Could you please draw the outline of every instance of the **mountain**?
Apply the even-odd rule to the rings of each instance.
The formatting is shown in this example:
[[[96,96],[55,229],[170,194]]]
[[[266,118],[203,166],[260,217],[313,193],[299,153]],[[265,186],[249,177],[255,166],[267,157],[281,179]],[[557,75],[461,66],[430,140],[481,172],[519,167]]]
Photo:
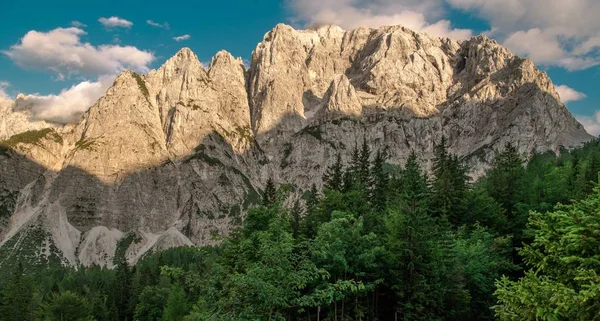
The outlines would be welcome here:
[[[78,123],[59,126],[46,123],[22,123],[25,116],[8,113],[13,119],[12,135],[0,143],[0,268],[23,259],[31,264],[100,265],[112,267],[115,253],[124,254],[132,263],[146,253],[174,246],[214,244],[240,222],[249,206],[259,203],[261,190],[268,177],[290,184],[297,196],[314,183],[320,186],[322,174],[338,153],[347,161],[352,148],[366,139],[374,150],[385,151],[391,164],[403,164],[412,149],[426,165],[431,161],[434,144],[446,136],[450,149],[473,168],[472,177],[478,177],[490,163],[495,152],[511,141],[524,154],[575,146],[592,138],[562,104],[550,78],[530,61],[516,56],[493,40],[481,35],[465,41],[437,38],[401,27],[361,28],[345,31],[334,25],[299,31],[281,23],[268,33],[254,51],[249,69],[225,50],[215,54],[206,70],[191,49],[182,49],[158,69],[143,75],[124,70],[105,94],[82,117]]]

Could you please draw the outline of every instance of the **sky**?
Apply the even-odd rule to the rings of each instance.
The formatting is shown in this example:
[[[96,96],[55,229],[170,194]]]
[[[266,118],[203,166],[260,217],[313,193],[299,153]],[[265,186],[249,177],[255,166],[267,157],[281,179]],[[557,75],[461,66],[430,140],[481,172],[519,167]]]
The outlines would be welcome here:
[[[482,33],[506,46],[518,55],[532,59],[540,69],[548,73],[568,108],[590,133],[600,135],[600,89],[600,18],[600,0],[356,0],[231,0],[209,1],[118,1],[106,0],[98,2],[33,0],[25,1],[7,0],[0,3],[0,102],[15,102],[14,108],[29,108],[34,118],[61,123],[73,121],[102,95],[120,71],[130,69],[143,73],[158,67],[183,47],[190,47],[206,65],[215,53],[224,49],[248,62],[254,48],[264,35],[278,23],[285,23],[297,28],[306,28],[316,24],[335,24],[347,29],[362,26],[403,25],[415,30],[460,40]]]

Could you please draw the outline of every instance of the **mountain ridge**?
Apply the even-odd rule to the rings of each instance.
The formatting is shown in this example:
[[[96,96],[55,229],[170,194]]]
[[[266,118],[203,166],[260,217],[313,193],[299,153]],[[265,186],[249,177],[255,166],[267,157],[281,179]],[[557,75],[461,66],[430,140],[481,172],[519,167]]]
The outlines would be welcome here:
[[[217,52],[206,70],[190,48],[183,48],[160,67],[144,75],[124,70],[101,98],[82,116],[80,122],[29,134],[0,149],[0,204],[9,204],[0,224],[0,253],[8,259],[26,248],[35,260],[57,261],[63,264],[98,264],[110,267],[120,241],[133,232],[137,241],[120,250],[132,263],[147,252],[173,245],[214,244],[242,219],[247,208],[260,201],[260,190],[267,178],[292,183],[295,196],[320,181],[323,172],[339,152],[346,162],[353,147],[365,140],[376,150],[385,151],[391,164],[402,164],[413,149],[426,164],[431,160],[434,145],[444,136],[448,139],[450,151],[462,157],[474,169],[473,176],[479,176],[506,142],[514,143],[522,154],[575,146],[592,138],[562,104],[550,79],[529,60],[512,55],[506,48],[482,35],[465,41],[436,38],[401,27],[361,28],[345,31],[333,25],[300,32],[282,23],[266,34],[253,53],[250,69],[226,51]]]

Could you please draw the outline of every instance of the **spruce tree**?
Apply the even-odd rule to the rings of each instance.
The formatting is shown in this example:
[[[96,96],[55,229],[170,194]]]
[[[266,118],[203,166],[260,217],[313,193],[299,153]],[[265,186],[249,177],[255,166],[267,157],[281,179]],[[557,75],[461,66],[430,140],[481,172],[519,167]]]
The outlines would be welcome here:
[[[341,156],[338,152],[335,163],[328,167],[328,168],[324,175],[323,180],[326,188],[334,190],[341,191],[343,186],[344,175],[343,170],[343,165],[341,160]]]
[[[447,217],[451,223],[456,224],[460,221],[464,211],[464,201],[466,193],[468,189],[468,181],[467,170],[457,156],[452,155],[448,152],[445,138],[443,137],[439,145],[436,146],[434,152],[435,155],[433,164],[432,199],[432,212],[439,217]]]
[[[403,319],[417,320],[427,318],[426,312],[431,289],[426,280],[426,274],[430,271],[429,260],[431,256],[430,244],[433,233],[434,221],[428,212],[429,206],[429,192],[426,179],[421,170],[414,152],[412,152],[402,173],[402,190],[395,194],[394,198],[390,203],[390,211],[386,220],[388,258],[391,278],[388,283],[397,295],[399,304],[397,310]]]
[[[34,286],[30,278],[25,275],[24,268],[20,261],[15,267],[10,280],[4,287],[2,290],[0,298],[0,320],[13,321],[32,320],[33,316],[32,309]]]
[[[372,182],[371,197],[370,197],[374,210],[379,213],[383,213],[386,207],[389,183],[389,179],[388,175],[384,171],[383,167],[385,160],[383,154],[379,151],[378,151],[372,165],[371,170],[371,180]]]
[[[132,296],[132,276],[130,268],[125,257],[123,256],[118,259],[115,271],[116,280],[115,281],[115,291],[114,302],[116,307],[118,318],[121,320],[133,320],[133,309],[131,300]]]
[[[371,154],[369,146],[365,137],[359,154],[358,173],[358,178],[363,189],[367,190],[371,186],[370,155]]]
[[[525,169],[523,165],[523,161],[516,148],[513,144],[507,143],[503,151],[496,155],[492,166],[487,174],[487,188],[489,195],[502,205],[506,212],[507,217],[509,221],[515,221],[517,214],[517,204],[524,201],[524,187]]]
[[[263,196],[263,205],[267,207],[271,206],[272,205],[276,202],[277,194],[276,188],[274,182],[271,177],[269,177],[266,184],[265,190]]]
[[[302,219],[304,215],[303,210],[300,204],[300,200],[295,200],[292,207],[290,211],[290,226],[291,224],[292,231],[294,238],[298,238],[301,232],[301,225]]]

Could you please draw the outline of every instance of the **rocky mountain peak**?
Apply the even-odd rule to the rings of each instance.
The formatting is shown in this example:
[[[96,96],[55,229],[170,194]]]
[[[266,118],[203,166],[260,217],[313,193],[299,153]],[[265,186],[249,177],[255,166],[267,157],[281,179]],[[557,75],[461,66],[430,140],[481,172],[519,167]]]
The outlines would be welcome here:
[[[535,151],[558,150],[559,146],[575,146],[591,138],[560,101],[550,78],[530,61],[516,56],[496,42],[482,35],[463,41],[439,38],[398,26],[344,30],[336,26],[320,26],[307,30],[297,30],[281,23],[265,35],[252,54],[251,69],[245,70],[242,60],[225,51],[217,52],[206,71],[196,56],[188,47],[179,51],[163,65],[144,76],[127,70],[119,75],[110,89],[91,107],[78,124],[16,137],[10,154],[0,149],[0,195],[21,195],[12,220],[0,224],[0,244],[16,244],[10,253],[19,253],[19,243],[9,243],[11,238],[27,239],[27,226],[41,226],[52,231],[46,244],[58,244],[69,264],[108,264],[118,241],[133,232],[141,240],[126,250],[132,261],[154,248],[188,244],[214,244],[219,235],[227,234],[253,204],[260,203],[260,188],[270,176],[281,182],[291,183],[298,196],[313,184],[320,186],[322,174],[338,153],[346,160],[352,147],[366,140],[374,151],[385,151],[390,164],[403,164],[412,149],[427,167],[432,157],[435,143],[446,137],[451,151],[473,168],[473,177],[481,175],[497,151],[510,141],[524,154]],[[8,127],[4,113],[0,107],[0,134]]]
[[[362,113],[362,105],[359,97],[357,94],[355,89],[349,80],[347,76],[342,74],[334,77],[328,90],[325,95],[323,100],[326,102],[325,109],[325,114],[317,118],[329,119],[346,116],[355,117],[360,117]]]

